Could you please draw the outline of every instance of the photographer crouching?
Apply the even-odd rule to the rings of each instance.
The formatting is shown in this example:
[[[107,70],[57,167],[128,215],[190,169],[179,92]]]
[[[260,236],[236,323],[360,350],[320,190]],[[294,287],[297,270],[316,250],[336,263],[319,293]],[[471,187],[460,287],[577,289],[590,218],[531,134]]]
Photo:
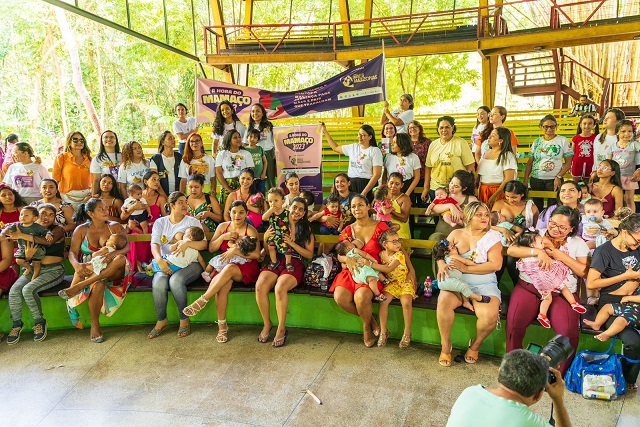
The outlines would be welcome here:
[[[572,426],[563,399],[565,387],[561,372],[549,366],[549,361],[544,357],[526,350],[514,350],[503,357],[499,370],[498,381],[498,388],[485,388],[481,385],[466,388],[456,401],[452,408],[447,427],[462,427],[472,426],[476,427],[491,426],[529,427],[553,425],[528,408],[542,399],[545,389],[553,402],[554,414],[558,427]],[[556,381],[549,384],[550,372],[555,375]]]

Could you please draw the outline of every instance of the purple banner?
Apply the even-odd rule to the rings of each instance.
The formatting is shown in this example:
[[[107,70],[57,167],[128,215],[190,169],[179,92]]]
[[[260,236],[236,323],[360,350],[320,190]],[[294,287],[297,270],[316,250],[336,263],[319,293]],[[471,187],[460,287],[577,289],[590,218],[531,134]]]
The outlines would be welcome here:
[[[380,55],[365,63],[344,72],[310,88],[292,92],[273,92],[266,90],[236,85],[205,79],[198,79],[197,86],[197,117],[198,123],[213,122],[218,105],[222,100],[227,100],[233,105],[240,120],[246,123],[249,119],[251,104],[260,103],[265,107],[269,119],[289,118],[314,113],[333,110],[384,101],[385,92],[384,57]]]

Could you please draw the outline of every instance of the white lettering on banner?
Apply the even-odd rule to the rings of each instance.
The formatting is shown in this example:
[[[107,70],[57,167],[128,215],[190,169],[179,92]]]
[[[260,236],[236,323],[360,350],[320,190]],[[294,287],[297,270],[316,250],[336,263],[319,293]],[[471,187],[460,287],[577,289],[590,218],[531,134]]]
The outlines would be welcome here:
[[[337,98],[339,101],[342,100],[351,99],[361,97],[369,96],[382,93],[382,88],[378,87],[374,87],[376,88],[371,88],[358,90],[354,91],[346,92],[338,94]]]

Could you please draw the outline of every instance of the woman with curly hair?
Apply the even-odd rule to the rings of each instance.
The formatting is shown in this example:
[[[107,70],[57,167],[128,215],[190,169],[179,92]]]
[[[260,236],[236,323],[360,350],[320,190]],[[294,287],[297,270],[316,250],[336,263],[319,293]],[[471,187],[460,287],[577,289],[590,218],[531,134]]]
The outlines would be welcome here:
[[[124,196],[127,195],[127,189],[131,184],[136,184],[144,188],[143,177],[150,170],[146,159],[145,159],[141,144],[135,141],[129,141],[123,146],[122,153],[122,163],[119,169],[118,175],[118,179],[120,194]]]
[[[222,144],[222,149],[219,153],[216,160],[216,177],[222,187],[219,201],[221,206],[225,206],[226,199],[228,195],[239,188],[239,177],[243,169],[254,167],[253,159],[250,153],[242,148],[242,137],[238,131],[232,130],[227,133],[224,138]]]
[[[59,189],[62,199],[71,204],[76,208],[85,198],[91,194],[92,179],[90,169],[91,159],[91,152],[87,144],[86,138],[79,132],[70,132],[66,139],[64,152],[56,157],[53,167],[53,178],[59,183]]]

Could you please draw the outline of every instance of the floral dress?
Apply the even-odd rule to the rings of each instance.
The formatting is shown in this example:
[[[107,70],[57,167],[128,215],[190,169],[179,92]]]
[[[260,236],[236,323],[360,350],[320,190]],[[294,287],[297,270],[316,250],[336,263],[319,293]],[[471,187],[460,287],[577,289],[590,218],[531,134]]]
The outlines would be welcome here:
[[[193,209],[188,203],[188,215],[195,217],[199,214],[205,212],[212,212],[210,195],[208,193],[204,193],[205,197],[205,202]],[[205,219],[200,222],[209,229],[209,232],[214,232],[217,226],[217,224],[210,217]]]
[[[390,273],[385,276],[392,282],[384,288],[383,291],[387,292],[397,299],[404,295],[411,295],[414,300],[417,296],[414,290],[413,283],[409,280],[407,278],[409,272],[403,252],[398,251],[389,258],[384,264],[388,265],[395,260],[399,261],[400,264]]]

